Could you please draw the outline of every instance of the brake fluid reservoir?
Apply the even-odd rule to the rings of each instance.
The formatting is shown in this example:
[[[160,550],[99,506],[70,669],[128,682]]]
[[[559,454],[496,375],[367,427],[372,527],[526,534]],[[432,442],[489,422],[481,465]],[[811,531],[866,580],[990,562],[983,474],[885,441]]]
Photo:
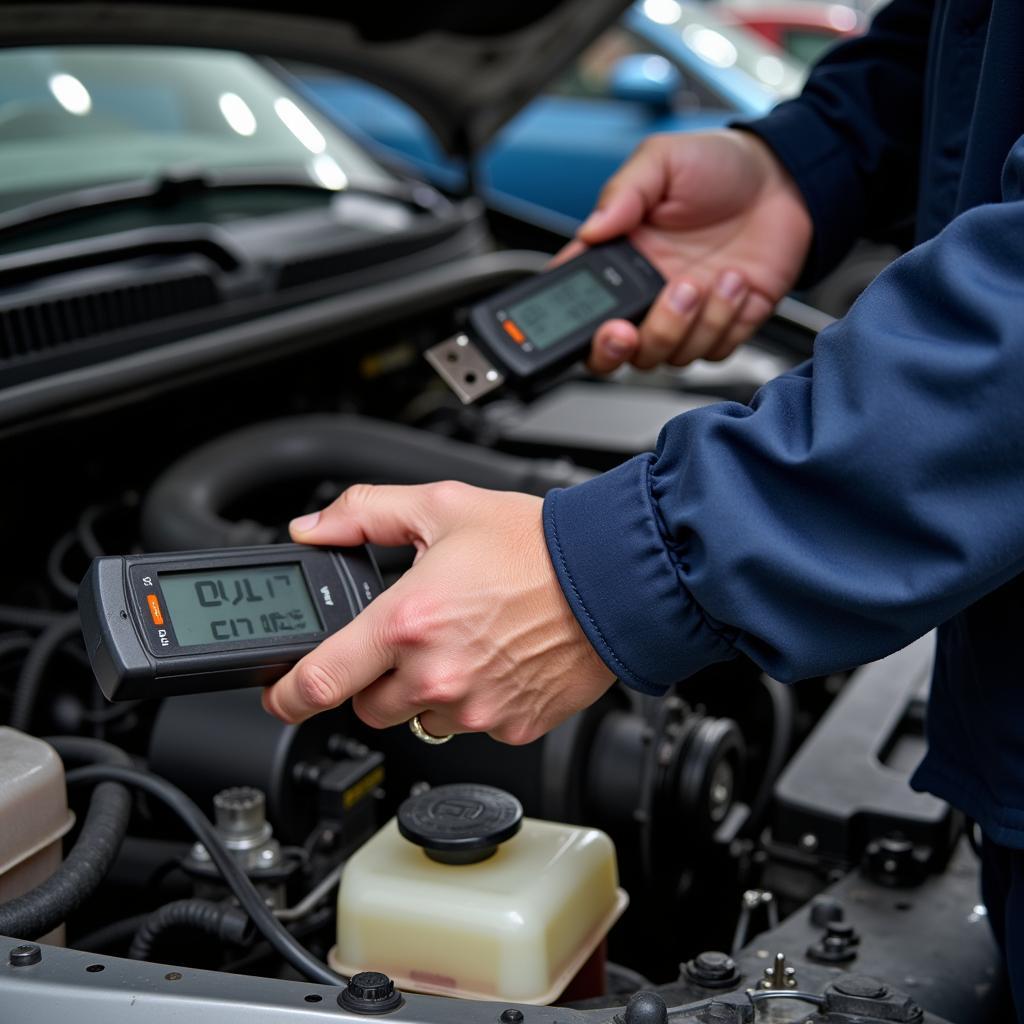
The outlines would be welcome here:
[[[62,858],[61,839],[72,828],[74,817],[67,805],[63,765],[56,753],[48,744],[8,727],[0,727],[0,904],[21,895],[43,882],[60,866]],[[63,944],[64,929],[63,925],[40,939],[50,944]]]
[[[389,974],[399,988],[443,995],[545,1004],[554,1002],[598,947],[629,901],[619,887],[614,846],[608,836],[599,830],[524,818],[518,800],[503,791],[480,785],[457,784],[438,787],[402,803],[397,816],[356,852],[346,864],[338,896],[338,940],[330,955],[331,967],[346,975],[369,969]]]

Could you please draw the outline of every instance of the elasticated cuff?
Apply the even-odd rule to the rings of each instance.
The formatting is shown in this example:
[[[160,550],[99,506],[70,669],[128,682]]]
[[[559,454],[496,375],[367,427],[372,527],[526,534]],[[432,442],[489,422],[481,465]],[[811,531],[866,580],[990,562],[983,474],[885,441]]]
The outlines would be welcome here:
[[[813,110],[798,99],[782,104],[766,117],[752,122],[739,122],[730,126],[756,134],[769,146],[793,178],[805,201],[814,226],[814,233],[808,257],[796,287],[805,288],[818,282],[838,265],[860,235],[865,216],[866,196],[848,143]]]
[[[622,682],[645,694],[661,695],[672,685],[712,663],[734,657],[735,649],[711,628],[683,585],[675,562],[662,539],[650,493],[649,470],[653,455],[642,455],[586,483],[548,493],[544,508],[544,524],[549,552],[567,600],[593,646]]]

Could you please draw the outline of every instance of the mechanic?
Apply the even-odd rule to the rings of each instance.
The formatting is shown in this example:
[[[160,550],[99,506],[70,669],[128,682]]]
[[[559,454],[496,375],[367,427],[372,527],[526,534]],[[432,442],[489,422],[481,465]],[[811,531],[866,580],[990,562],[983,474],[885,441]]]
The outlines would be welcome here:
[[[709,664],[742,652],[784,681],[823,674],[883,657],[938,625],[939,642],[928,724],[930,750],[912,783],[961,807],[984,831],[983,886],[993,925],[1006,953],[1019,1015],[1024,1022],[1024,660],[1024,300],[1024,6],[1017,0],[893,0],[863,38],[839,46],[816,67],[802,95],[756,123],[718,133],[654,137],[612,178],[574,247],[626,234],[661,268],[669,283],[640,328],[613,320],[597,331],[590,363],[597,370],[722,358],[747,337],[786,291],[824,276],[862,234],[917,243],[870,286],[846,316],[818,337],[813,360],[764,386],[749,406],[725,402],[684,414],[665,426],[656,448],[593,480],[539,499],[446,483],[416,487],[353,487],[328,509],[292,523],[293,537],[309,543],[417,545],[415,566],[351,625],[328,640],[264,695],[267,709],[292,722],[351,698],[361,719],[381,729],[416,719],[430,735],[482,730],[507,743],[529,742],[599,697],[616,677],[643,693],[658,694]]]

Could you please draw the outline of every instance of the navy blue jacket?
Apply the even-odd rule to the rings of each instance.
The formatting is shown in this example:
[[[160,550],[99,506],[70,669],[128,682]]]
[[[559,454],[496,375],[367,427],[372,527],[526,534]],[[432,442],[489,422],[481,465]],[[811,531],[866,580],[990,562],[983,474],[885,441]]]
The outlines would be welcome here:
[[[804,278],[810,281],[832,267],[860,233],[918,243],[873,282],[848,315],[817,338],[814,360],[764,386],[749,406],[725,402],[682,415],[665,426],[657,448],[594,480],[547,496],[544,517],[549,549],[567,599],[595,648],[626,684],[654,695],[711,663],[743,652],[775,677],[790,680],[854,666],[888,654],[939,625],[939,650],[929,718],[930,752],[914,781],[963,808],[998,842],[1024,849],[1024,340],[1024,4],[1019,0],[897,0],[878,15],[868,36],[839,47],[817,67],[802,95],[750,127],[768,142],[793,175],[812,213],[816,233]]]

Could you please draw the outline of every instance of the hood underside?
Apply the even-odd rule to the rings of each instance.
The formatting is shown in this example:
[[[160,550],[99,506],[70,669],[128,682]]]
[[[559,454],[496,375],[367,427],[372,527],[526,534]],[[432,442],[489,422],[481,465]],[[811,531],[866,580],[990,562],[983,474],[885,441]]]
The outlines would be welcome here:
[[[400,96],[423,115],[449,153],[472,152],[484,143],[628,6],[628,0],[462,0],[337,3],[332,7],[303,0],[281,4],[262,2],[206,4],[197,2],[155,3],[65,3],[38,1],[0,5],[0,46],[79,44],[183,45],[239,50],[253,54],[314,63],[366,79]]]

